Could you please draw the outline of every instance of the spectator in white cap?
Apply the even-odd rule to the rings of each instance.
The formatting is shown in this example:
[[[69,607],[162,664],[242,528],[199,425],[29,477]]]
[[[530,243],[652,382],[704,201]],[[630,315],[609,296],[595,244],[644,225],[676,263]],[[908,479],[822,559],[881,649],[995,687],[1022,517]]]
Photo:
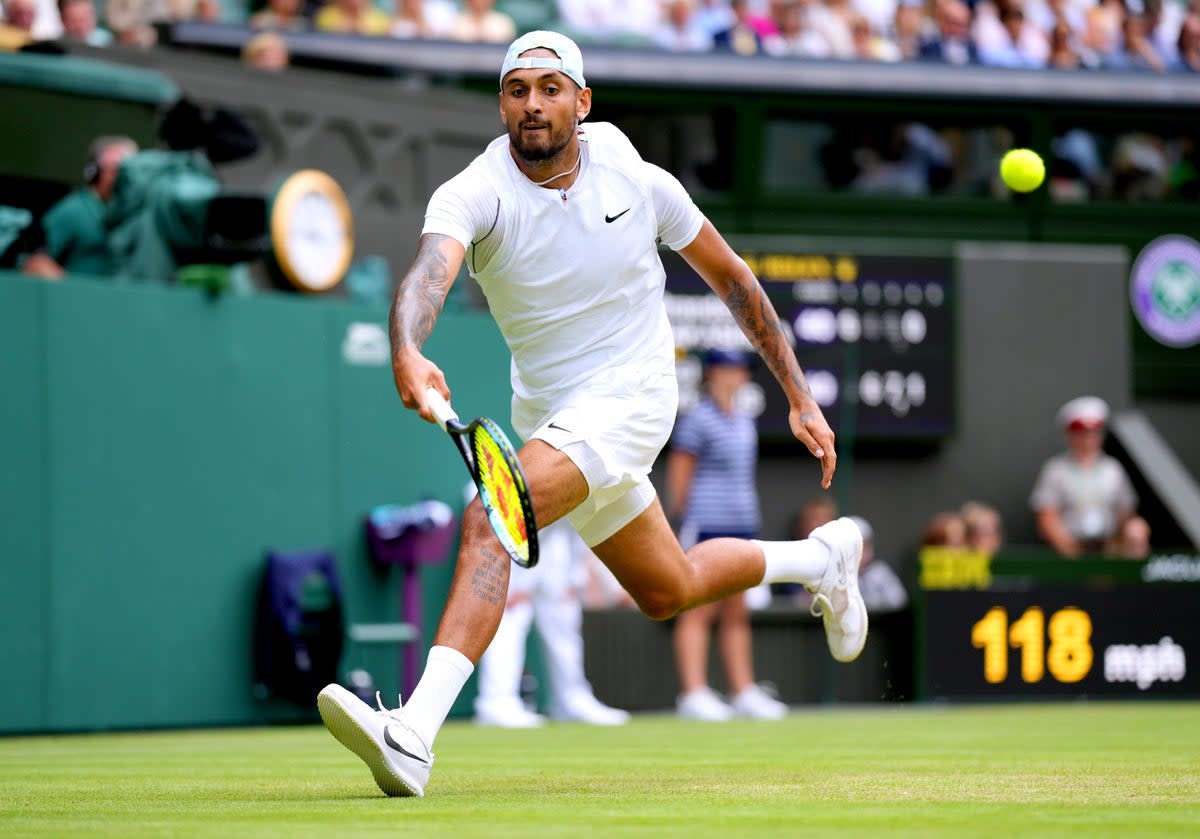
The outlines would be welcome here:
[[[1105,401],[1095,396],[1083,396],[1067,402],[1058,412],[1058,423],[1065,433],[1067,451],[1051,457],[1043,466],[1031,495],[1031,505],[1036,515],[1039,535],[1060,555],[1071,559],[1087,553],[1100,553],[1131,558],[1142,557],[1148,552],[1149,526],[1136,512],[1138,499],[1128,475],[1120,463],[1102,450],[1110,409]]]

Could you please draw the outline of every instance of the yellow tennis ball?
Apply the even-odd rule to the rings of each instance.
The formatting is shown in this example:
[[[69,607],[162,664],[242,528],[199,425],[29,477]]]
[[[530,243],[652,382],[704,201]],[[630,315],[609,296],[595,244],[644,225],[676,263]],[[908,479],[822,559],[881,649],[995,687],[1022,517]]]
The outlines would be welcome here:
[[[1025,193],[1036,189],[1043,181],[1045,174],[1045,168],[1042,158],[1035,152],[1029,149],[1020,148],[1008,151],[1003,157],[1000,164],[1000,171],[1002,179],[1009,188],[1015,191]]]

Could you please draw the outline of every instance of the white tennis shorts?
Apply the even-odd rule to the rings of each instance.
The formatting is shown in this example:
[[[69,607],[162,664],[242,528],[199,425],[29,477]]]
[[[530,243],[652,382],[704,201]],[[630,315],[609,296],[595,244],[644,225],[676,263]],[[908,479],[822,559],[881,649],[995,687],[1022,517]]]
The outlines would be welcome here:
[[[589,548],[609,538],[649,507],[657,495],[648,477],[652,467],[673,429],[678,403],[678,389],[675,374],[658,372],[639,377],[625,375],[615,370],[602,373],[562,399],[547,411],[515,397],[513,403],[513,426],[524,439],[541,439],[567,455],[582,472],[589,486],[588,498],[567,516]]]

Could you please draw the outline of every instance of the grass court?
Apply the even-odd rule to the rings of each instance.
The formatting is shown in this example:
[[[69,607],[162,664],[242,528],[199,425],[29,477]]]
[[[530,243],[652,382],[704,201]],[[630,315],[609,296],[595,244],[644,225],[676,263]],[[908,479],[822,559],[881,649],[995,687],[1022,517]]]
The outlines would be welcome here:
[[[482,729],[465,722],[449,722],[435,746],[436,764],[425,799],[387,799],[379,793],[365,767],[319,726],[0,738],[0,836],[16,837],[355,837],[524,837],[537,836],[732,837],[865,836],[874,837],[1175,837],[1200,836],[1200,703],[1071,703],[941,707],[803,708],[782,722],[696,723],[665,716],[640,716],[619,730],[558,723],[533,731]]]

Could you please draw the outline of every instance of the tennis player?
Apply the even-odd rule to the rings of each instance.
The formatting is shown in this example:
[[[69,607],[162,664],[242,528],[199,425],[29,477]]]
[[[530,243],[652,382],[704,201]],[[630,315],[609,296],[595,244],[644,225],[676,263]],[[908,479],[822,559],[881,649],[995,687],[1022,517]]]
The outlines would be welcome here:
[[[509,47],[500,72],[499,112],[506,131],[464,170],[434,191],[414,261],[396,290],[390,326],[394,380],[404,405],[433,422],[426,387],[451,397],[443,372],[421,353],[463,260],[482,289],[512,355],[512,426],[525,442],[519,453],[540,528],[566,516],[646,614],[657,621],[765,582],[796,581],[812,589],[834,659],[852,662],[865,644],[868,616],[856,582],[863,541],[855,523],[843,517],[795,543],[716,538],[682,550],[647,475],[672,431],[678,399],[672,335],[664,306],[665,273],[656,250],[660,241],[683,256],[727,306],[788,397],[790,430],[820,463],[822,487],[829,487],[836,468],[834,436],[806,382],[776,312],[751,271],[704,216],[675,177],[643,160],[626,136],[610,123],[582,124],[593,102],[578,45],[559,33],[539,31],[521,36]],[[336,684],[324,688],[318,702],[325,723],[337,739],[367,763],[381,789],[389,795],[423,796],[433,761],[432,744],[450,709],[493,636],[505,606],[510,564],[476,499],[464,512],[461,545],[450,590],[423,676],[403,708],[375,710]]]

